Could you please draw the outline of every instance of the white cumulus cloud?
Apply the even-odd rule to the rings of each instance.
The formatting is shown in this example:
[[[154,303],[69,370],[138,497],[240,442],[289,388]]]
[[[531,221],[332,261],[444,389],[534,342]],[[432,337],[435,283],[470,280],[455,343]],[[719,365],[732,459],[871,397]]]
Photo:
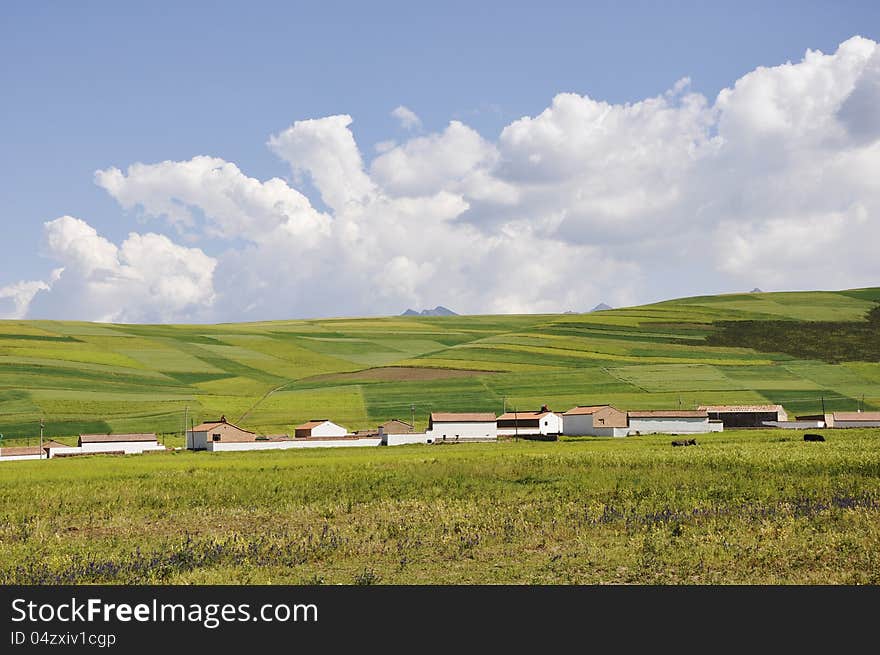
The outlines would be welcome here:
[[[418,115],[410,109],[402,105],[400,105],[391,112],[391,115],[398,120],[402,128],[406,130],[421,128],[422,122]]]

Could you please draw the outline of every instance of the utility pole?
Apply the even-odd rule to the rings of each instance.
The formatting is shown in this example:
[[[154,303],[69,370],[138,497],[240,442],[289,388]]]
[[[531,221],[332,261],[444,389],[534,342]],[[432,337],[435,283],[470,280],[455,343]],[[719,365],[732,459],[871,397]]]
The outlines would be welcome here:
[[[43,457],[43,435],[44,425],[44,421],[41,417],[40,422],[40,459],[44,458]]]
[[[518,420],[517,411],[516,407],[514,407],[514,411],[515,431],[515,441],[518,441]]]
[[[411,423],[414,433],[415,431],[415,405],[411,404],[410,408],[411,412]]]
[[[186,447],[186,435],[188,419],[188,406],[185,406],[184,428],[184,447]],[[163,440],[163,444],[164,446],[164,442]]]
[[[822,395],[821,397],[820,395],[822,411],[823,416],[824,416],[826,412],[824,400],[824,395]]]

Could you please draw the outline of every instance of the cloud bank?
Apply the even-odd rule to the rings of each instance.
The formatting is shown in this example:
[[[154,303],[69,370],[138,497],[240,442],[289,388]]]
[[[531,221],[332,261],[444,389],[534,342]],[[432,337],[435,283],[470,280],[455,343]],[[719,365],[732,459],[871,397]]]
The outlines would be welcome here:
[[[854,36],[831,54],[808,50],[802,61],[752,70],[712,100],[692,91],[686,78],[661,95],[625,105],[569,93],[559,93],[542,113],[513,121],[490,141],[460,121],[398,143],[388,142],[366,163],[345,115],[299,121],[269,138],[267,145],[287,167],[289,177],[261,181],[246,175],[234,163],[207,156],[96,171],[95,181],[124,208],[150,223],[156,233],[131,233],[121,245],[112,244],[82,220],[66,216],[45,223],[44,252],[58,267],[43,281],[25,281],[0,289],[0,317],[32,316],[120,321],[240,320],[289,317],[394,314],[409,306],[446,305],[467,313],[582,311],[601,301],[616,305],[648,300],[665,274],[670,295],[702,290],[695,281],[713,279],[723,288],[835,288],[877,284],[880,230],[880,46],[871,40]],[[402,105],[392,113],[406,130],[420,127],[419,117]],[[322,209],[296,188],[307,181],[319,192]],[[177,245],[164,231],[197,246],[224,244],[218,252]]]

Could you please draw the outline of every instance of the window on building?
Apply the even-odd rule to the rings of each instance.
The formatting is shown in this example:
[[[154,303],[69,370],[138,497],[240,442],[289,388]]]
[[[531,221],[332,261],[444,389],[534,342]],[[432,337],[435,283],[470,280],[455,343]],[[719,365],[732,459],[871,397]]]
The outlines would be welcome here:
[[[219,434],[212,434],[212,441],[217,442],[219,442],[221,439],[221,435]]]

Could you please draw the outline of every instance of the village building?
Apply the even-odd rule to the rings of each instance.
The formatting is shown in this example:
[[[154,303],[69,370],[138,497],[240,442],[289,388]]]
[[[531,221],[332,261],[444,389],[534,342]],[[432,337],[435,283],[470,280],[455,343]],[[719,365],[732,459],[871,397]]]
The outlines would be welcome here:
[[[326,437],[343,437],[349,434],[347,429],[327,419],[313,419],[295,427],[295,438]]]
[[[628,435],[628,425],[626,413],[609,405],[601,405],[597,406],[578,406],[569,410],[562,415],[563,427],[562,433],[566,435],[579,436],[607,436],[620,437]]]
[[[42,447],[39,444],[35,445],[0,447],[0,461],[19,461],[35,459],[45,459],[49,457],[49,449],[55,447],[66,447],[65,444],[51,440],[44,441]]]
[[[779,422],[784,423],[788,421],[788,415],[782,406],[777,404],[766,404],[762,405],[705,405],[698,407],[698,410],[707,412],[710,420],[718,420],[722,422],[725,428],[749,428],[764,427],[766,422]]]
[[[220,442],[227,443],[243,443],[256,441],[257,436],[254,432],[243,429],[227,421],[224,415],[219,420],[205,422],[193,427],[186,432],[186,448],[194,450],[208,450],[208,444]]]
[[[563,423],[561,414],[550,411],[546,405],[537,411],[517,411],[504,413],[496,419],[498,436],[514,436],[557,435],[562,433]]]
[[[137,454],[149,451],[156,451],[165,450],[164,446],[160,444],[155,433],[131,433],[127,434],[89,434],[79,435],[78,446],[84,453],[119,452],[126,454]]]
[[[875,411],[863,412],[833,412],[810,417],[798,417],[798,420],[820,418],[824,423],[824,427],[833,428],[880,427],[880,412]]]
[[[654,433],[677,434],[708,433],[723,430],[723,424],[719,421],[710,421],[708,414],[705,410],[652,410],[648,411],[633,411],[627,412],[629,434],[650,434]]]
[[[427,433],[432,439],[434,443],[462,441],[476,441],[497,440],[497,428],[496,417],[494,413],[453,413],[435,412],[430,414],[429,423]]]

